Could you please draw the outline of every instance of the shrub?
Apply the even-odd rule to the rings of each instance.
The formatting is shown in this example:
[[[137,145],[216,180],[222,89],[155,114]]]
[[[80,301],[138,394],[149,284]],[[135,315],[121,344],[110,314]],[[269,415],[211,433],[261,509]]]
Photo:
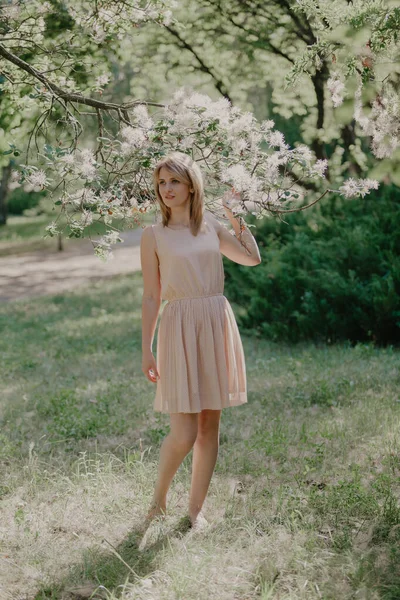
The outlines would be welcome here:
[[[35,208],[38,206],[41,199],[46,192],[27,192],[21,187],[17,188],[10,193],[7,201],[8,213],[12,215],[22,215],[25,210]]]
[[[269,339],[296,342],[301,340],[330,341],[349,340],[354,342],[371,340],[382,345],[400,341],[400,189],[393,185],[378,189],[376,193],[359,200],[345,201],[339,197],[333,197],[329,203],[316,205],[316,209],[287,215],[284,223],[269,219],[258,221],[256,235],[263,263],[254,268],[244,267],[224,259],[226,276],[225,290],[230,299],[243,307],[243,314],[238,315],[239,327]]]

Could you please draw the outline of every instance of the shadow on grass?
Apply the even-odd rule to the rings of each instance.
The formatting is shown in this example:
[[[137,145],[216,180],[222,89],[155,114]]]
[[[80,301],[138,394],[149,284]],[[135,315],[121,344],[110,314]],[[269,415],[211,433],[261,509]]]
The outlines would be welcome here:
[[[181,538],[190,531],[191,527],[188,516],[184,516],[174,526],[166,532],[165,528],[161,529],[155,540],[142,548],[143,541],[153,524],[148,528],[138,526],[129,532],[116,548],[107,542],[108,551],[100,548],[85,550],[81,564],[72,565],[68,576],[62,580],[42,587],[34,596],[34,600],[79,600],[90,599],[95,600],[104,599],[104,591],[113,592],[116,596],[121,593],[121,589],[127,582],[134,583],[145,577],[155,570],[156,555],[168,545],[168,540],[175,537]]]
[[[365,588],[369,590],[371,594],[375,592],[377,596],[370,596],[379,598],[381,600],[398,600],[400,597],[400,548],[396,545],[386,545],[373,548],[368,554],[361,559],[358,569],[354,577],[356,585],[360,580],[365,582]]]

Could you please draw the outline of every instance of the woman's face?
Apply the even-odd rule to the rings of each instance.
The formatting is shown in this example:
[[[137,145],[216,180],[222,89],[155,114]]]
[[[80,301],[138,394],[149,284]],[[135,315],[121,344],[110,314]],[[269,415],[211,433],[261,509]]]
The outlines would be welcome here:
[[[177,174],[162,167],[159,172],[158,181],[158,187],[161,198],[166,205],[171,208],[185,204],[189,197],[189,185],[181,181]]]

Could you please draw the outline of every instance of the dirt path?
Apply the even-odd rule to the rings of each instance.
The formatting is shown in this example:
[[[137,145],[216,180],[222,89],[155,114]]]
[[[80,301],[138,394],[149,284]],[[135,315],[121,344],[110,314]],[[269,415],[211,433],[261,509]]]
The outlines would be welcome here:
[[[38,296],[57,294],[71,289],[89,281],[94,281],[120,274],[129,273],[140,270],[140,240],[143,229],[139,228],[122,233],[121,238],[125,241],[113,250],[114,257],[105,263],[95,256],[93,246],[89,240],[83,240],[79,243],[69,246],[62,252],[39,251],[21,255],[0,258],[0,302],[4,302]]]

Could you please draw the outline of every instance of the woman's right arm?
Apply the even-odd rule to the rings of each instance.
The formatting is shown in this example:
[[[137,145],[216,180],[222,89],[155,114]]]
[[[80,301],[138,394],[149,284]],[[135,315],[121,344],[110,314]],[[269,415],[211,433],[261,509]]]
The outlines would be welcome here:
[[[151,226],[144,228],[141,238],[140,251],[141,264],[143,279],[142,314],[142,370],[148,380],[155,383],[159,375],[157,371],[156,361],[153,354],[152,349],[153,340],[157,322],[158,315],[161,303],[161,287],[158,257],[156,251],[156,245],[154,233]]]

